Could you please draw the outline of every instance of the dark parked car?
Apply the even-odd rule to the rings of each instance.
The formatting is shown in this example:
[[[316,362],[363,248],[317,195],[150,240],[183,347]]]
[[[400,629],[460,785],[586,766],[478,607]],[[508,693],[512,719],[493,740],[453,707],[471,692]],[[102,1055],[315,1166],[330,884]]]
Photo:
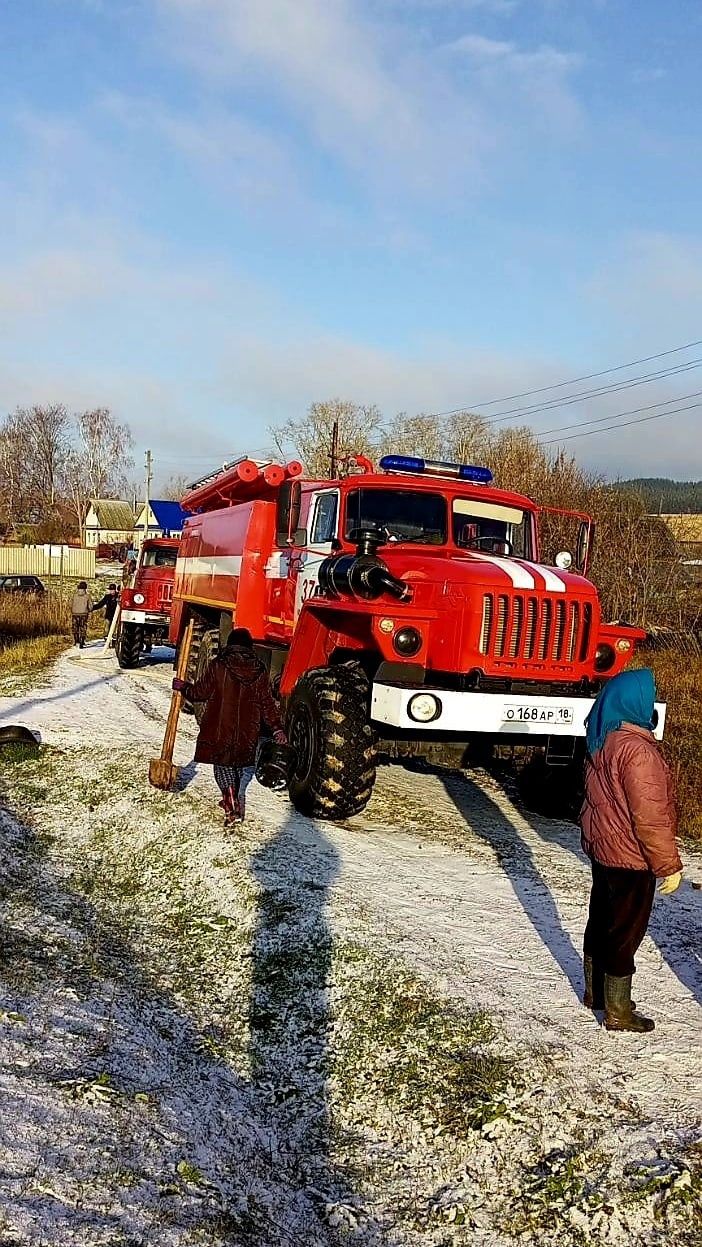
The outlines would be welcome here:
[[[39,577],[32,575],[2,575],[0,578],[0,592],[8,592],[30,594],[41,596],[46,593],[45,587]]]

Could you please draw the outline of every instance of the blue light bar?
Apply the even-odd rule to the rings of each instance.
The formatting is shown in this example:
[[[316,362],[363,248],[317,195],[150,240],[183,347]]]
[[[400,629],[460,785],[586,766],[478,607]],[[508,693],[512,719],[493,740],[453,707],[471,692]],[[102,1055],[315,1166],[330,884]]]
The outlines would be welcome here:
[[[422,474],[443,477],[448,477],[483,484],[489,484],[493,479],[493,475],[489,468],[480,466],[456,464],[450,462],[427,460],[421,457],[398,455],[387,455],[380,459],[380,468],[387,472],[398,472]]]

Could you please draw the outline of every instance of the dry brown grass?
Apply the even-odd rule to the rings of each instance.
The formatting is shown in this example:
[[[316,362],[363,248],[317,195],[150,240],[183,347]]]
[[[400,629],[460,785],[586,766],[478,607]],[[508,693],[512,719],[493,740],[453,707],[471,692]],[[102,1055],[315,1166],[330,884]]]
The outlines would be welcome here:
[[[668,705],[665,734],[665,751],[674,773],[677,787],[681,835],[702,842],[702,716],[700,712],[700,691],[702,687],[702,654],[691,645],[689,653],[677,648],[642,652],[641,663],[651,666],[655,673],[659,695]]]
[[[44,599],[18,593],[0,593],[0,646],[6,646],[27,638],[66,634],[70,631],[70,616],[66,603],[57,595],[48,592]]]
[[[49,665],[66,648],[68,641],[66,636],[47,635],[35,637],[25,638],[10,645],[0,647],[0,678],[7,676],[15,676],[39,670]]]
[[[20,594],[0,593],[0,676],[19,676],[38,670],[50,664],[67,645],[70,631],[70,615],[66,602],[56,594],[48,593],[45,598],[39,599]]]

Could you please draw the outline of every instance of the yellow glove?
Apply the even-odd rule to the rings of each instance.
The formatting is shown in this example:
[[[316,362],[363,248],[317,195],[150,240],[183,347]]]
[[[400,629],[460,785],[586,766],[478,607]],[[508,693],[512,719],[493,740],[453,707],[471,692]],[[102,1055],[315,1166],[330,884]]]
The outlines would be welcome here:
[[[665,895],[669,895],[675,892],[680,886],[682,879],[682,870],[662,879],[658,889],[659,893]]]

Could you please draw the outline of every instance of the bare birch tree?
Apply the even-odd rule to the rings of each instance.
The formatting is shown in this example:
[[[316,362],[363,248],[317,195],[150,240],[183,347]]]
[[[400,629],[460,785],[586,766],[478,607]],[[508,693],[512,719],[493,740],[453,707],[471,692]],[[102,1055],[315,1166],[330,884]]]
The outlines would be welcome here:
[[[269,430],[279,453],[283,456],[289,455],[291,448],[303,460],[307,474],[312,477],[322,479],[330,476],[334,424],[338,424],[337,456],[339,472],[343,473],[350,456],[355,453],[374,454],[373,441],[381,420],[380,410],[375,406],[360,405],[349,401],[334,399],[311,404],[307,414],[299,420],[290,419],[280,426]]]
[[[77,444],[67,455],[65,474],[65,490],[72,514],[81,534],[90,498],[118,497],[128,490],[127,473],[132,464],[133,437],[128,426],[118,421],[107,408],[96,408],[82,413],[76,417]]]

